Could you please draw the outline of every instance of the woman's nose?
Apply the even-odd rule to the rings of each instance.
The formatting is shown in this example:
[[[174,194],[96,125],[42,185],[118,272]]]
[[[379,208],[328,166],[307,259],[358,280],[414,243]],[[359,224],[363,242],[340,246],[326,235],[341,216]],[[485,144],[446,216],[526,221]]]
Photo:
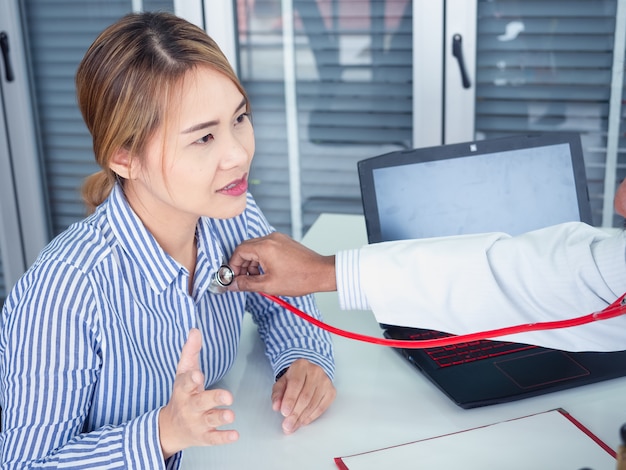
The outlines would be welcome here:
[[[236,132],[230,134],[223,143],[224,147],[222,150],[222,166],[228,168],[247,163],[252,157],[254,150],[254,140],[253,133],[237,134]]]

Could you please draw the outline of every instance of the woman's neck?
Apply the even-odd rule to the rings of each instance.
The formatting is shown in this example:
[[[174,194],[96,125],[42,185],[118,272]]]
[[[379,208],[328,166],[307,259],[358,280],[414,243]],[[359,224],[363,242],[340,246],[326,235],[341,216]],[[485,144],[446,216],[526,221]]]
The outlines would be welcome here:
[[[160,211],[137,202],[132,196],[127,194],[127,199],[133,210],[164,251],[169,254],[172,258],[187,269],[189,273],[189,293],[193,293],[193,280],[196,266],[197,252],[196,230],[198,221],[198,217],[192,217],[181,212],[165,214]]]

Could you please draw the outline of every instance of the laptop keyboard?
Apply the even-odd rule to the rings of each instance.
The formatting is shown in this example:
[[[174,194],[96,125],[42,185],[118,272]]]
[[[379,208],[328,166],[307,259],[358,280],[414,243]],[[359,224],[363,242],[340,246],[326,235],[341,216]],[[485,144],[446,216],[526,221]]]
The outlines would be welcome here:
[[[537,346],[509,342],[488,340],[478,340],[440,347],[426,348],[423,350],[441,367],[446,367],[504,355],[514,352],[523,351],[536,348]],[[452,336],[446,333],[435,331],[423,330],[416,333],[412,333],[407,339],[416,340],[424,340]]]

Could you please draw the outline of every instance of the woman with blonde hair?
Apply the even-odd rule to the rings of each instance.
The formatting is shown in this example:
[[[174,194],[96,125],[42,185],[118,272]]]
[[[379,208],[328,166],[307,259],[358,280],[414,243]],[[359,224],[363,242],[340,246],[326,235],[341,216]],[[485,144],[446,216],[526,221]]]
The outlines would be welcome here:
[[[234,421],[231,392],[208,388],[224,376],[235,360],[245,311],[252,313],[275,376],[270,405],[284,416],[282,428],[288,434],[318,418],[335,398],[333,350],[329,336],[254,293],[215,293],[211,280],[221,264],[241,242],[273,231],[246,188],[255,147],[248,97],[218,46],[201,29],[168,13],[129,14],[105,30],[90,47],[77,70],[76,81],[79,106],[91,134],[95,157],[102,170],[86,181],[82,194],[93,213],[55,238],[10,292],[0,316],[0,406],[2,413],[0,460],[2,469],[29,467],[132,468],[177,468],[183,449],[192,446],[224,444],[238,440],[237,430],[219,428]],[[293,299],[298,307],[319,316],[312,296]]]

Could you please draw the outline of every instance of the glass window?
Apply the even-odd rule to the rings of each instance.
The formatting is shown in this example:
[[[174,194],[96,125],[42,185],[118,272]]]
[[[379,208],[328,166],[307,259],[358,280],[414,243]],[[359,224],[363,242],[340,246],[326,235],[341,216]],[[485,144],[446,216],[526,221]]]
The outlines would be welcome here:
[[[429,90],[414,90],[411,78],[414,58],[412,54],[413,2],[402,0],[294,0],[290,3],[276,0],[237,0],[239,59],[239,73],[251,96],[257,137],[257,155],[253,163],[252,190],[276,229],[290,232],[294,215],[302,218],[303,232],[321,212],[361,212],[356,161],[390,151],[421,145],[412,141],[412,95],[428,96]],[[587,1],[577,0],[477,0],[470,12],[454,25],[475,22],[464,42],[468,56],[476,55],[476,69],[469,70],[474,96],[475,111],[469,119],[449,120],[450,114],[468,110],[451,108],[441,121],[454,127],[466,125],[471,130],[460,134],[480,139],[530,132],[575,131],[582,135],[595,226],[602,225],[605,179],[612,180],[606,149],[613,145],[618,149],[617,180],[623,179],[625,171],[623,141],[617,128],[609,136],[610,100],[615,97],[613,55],[615,44],[618,0]],[[440,4],[442,12],[423,10],[443,16],[432,21],[421,17],[414,23],[432,29],[432,45],[443,58],[453,55],[444,45],[444,37],[457,31],[445,31],[449,19],[459,12]],[[289,211],[290,183],[297,186],[296,212]],[[419,73],[439,70],[426,63],[419,63]],[[458,67],[448,64],[443,74],[458,74]],[[285,104],[291,86],[294,90],[295,103]],[[290,130],[286,115],[296,121],[295,131]],[[286,53],[292,46],[294,57],[292,66]],[[444,129],[444,135],[458,134],[457,129]],[[291,25],[283,25],[283,17],[290,18]],[[624,125],[622,110],[619,127]],[[446,105],[453,100],[443,96]]]
[[[476,137],[480,139],[522,133],[561,131],[580,131],[585,158],[594,225],[601,225],[607,153],[609,139],[617,139],[618,135],[608,136],[617,0],[607,0],[594,2],[572,1],[550,0],[518,1],[478,0],[477,31]],[[620,155],[622,179],[624,175],[624,151]],[[625,149],[622,131],[618,148]],[[625,123],[622,110],[621,127]]]
[[[285,99],[285,77],[295,80],[297,142],[303,225],[305,230],[321,212],[362,212],[356,164],[358,160],[394,150],[412,147],[412,1],[405,0],[293,0],[293,38],[288,37],[282,22],[281,2],[269,0],[238,0],[239,74],[251,98],[257,147],[251,175],[251,189],[272,224],[279,230],[291,233],[288,145]],[[293,43],[295,62],[292,70],[285,67],[283,46]]]

